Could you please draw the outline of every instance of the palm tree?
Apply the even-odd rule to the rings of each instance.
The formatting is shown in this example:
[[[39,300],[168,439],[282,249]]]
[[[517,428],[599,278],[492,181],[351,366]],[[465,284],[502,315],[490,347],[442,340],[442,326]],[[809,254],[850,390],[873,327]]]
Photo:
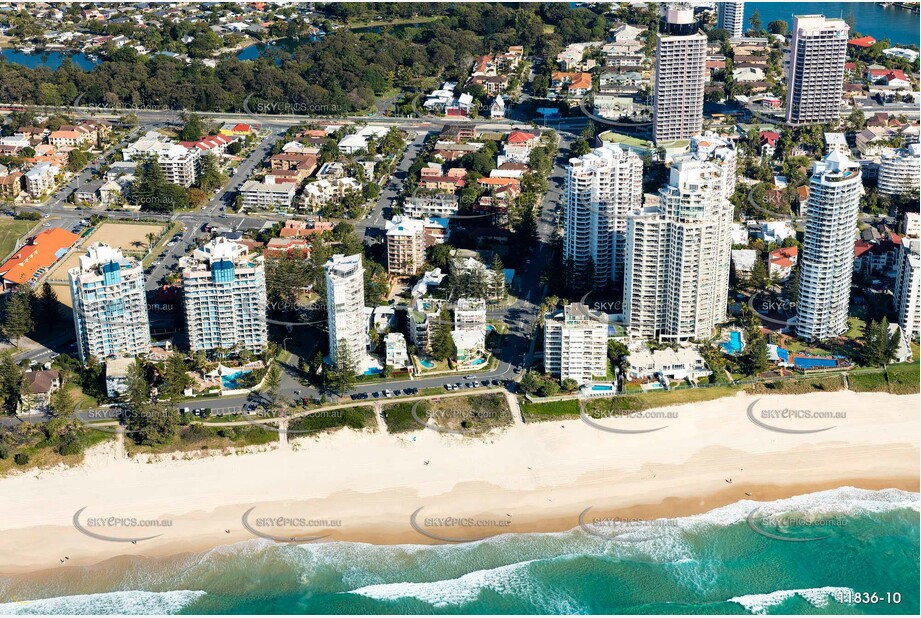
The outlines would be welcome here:
[[[146,238],[148,246],[148,253],[152,250],[154,244],[157,238],[157,235],[151,232],[146,234]]]

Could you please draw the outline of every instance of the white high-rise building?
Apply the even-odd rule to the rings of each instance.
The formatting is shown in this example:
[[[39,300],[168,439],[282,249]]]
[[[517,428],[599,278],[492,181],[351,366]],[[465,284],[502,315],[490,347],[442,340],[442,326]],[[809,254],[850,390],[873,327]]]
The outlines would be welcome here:
[[[330,258],[325,267],[330,357],[334,364],[339,358],[341,346],[345,347],[356,371],[360,371],[365,362],[368,345],[368,322],[365,316],[364,281],[364,272],[361,254],[347,256],[337,253]]]
[[[894,300],[898,314],[898,323],[908,339],[916,339],[921,333],[921,239],[912,239],[904,238],[899,253],[897,264],[897,273],[894,289]]]
[[[702,161],[710,161],[719,166],[723,173],[722,184],[723,197],[728,200],[732,197],[735,191],[737,179],[737,152],[733,142],[711,131],[707,131],[701,135],[691,137],[690,149],[692,157]]]
[[[743,35],[744,27],[744,2],[717,2],[718,8],[718,28],[724,29],[728,31],[731,38],[739,38]]]
[[[595,377],[605,376],[607,372],[607,324],[592,319],[587,308],[579,303],[572,303],[563,308],[546,314],[544,321],[544,357],[545,369],[547,373],[561,380],[571,378],[582,384],[590,381]]]
[[[810,183],[803,247],[800,251],[800,287],[797,305],[796,327],[798,336],[806,340],[817,341],[839,336],[847,330],[848,308],[854,257],[854,246],[860,197],[863,193],[860,165],[840,152],[834,152],[815,164]]]
[[[842,19],[827,19],[821,15],[800,15],[794,17],[789,69],[787,77],[787,101],[786,120],[788,124],[797,125],[837,122],[840,116],[849,25]]]
[[[917,192],[921,187],[921,144],[916,143],[902,149],[884,151],[881,157],[878,180],[878,189],[879,193],[894,195],[904,195],[909,193],[913,190]]]
[[[252,252],[244,245],[219,236],[180,260],[186,321],[190,347],[193,351],[228,350],[243,349],[258,353],[264,350],[268,344],[266,283],[263,257]]]
[[[572,261],[577,276],[586,274],[590,263],[594,271],[594,281],[590,283],[597,289],[604,288],[613,281],[619,283],[623,280],[626,220],[629,213],[641,205],[643,164],[639,156],[616,145],[609,144],[581,157],[571,159],[567,171],[565,185],[564,261]]]
[[[628,220],[624,299],[625,316],[630,336],[643,339],[678,340],[704,339],[710,336],[714,327],[726,319],[731,249],[733,206],[724,196],[723,184],[727,175],[721,159],[702,160],[693,155],[676,158],[671,170],[669,184],[659,190],[659,207],[647,207],[632,214]]]
[[[79,265],[67,271],[69,275],[77,342],[80,359],[85,362],[92,356],[100,360],[117,357],[132,357],[150,352],[150,333],[143,272],[142,266],[136,259],[124,256],[120,250],[101,243],[93,243],[85,254],[79,258]]]
[[[657,45],[654,90],[655,101],[654,110],[654,138],[657,143],[688,139],[692,136],[701,132],[703,124],[703,109],[706,72],[707,38],[699,30],[692,7],[686,5],[668,5],[661,23]]]

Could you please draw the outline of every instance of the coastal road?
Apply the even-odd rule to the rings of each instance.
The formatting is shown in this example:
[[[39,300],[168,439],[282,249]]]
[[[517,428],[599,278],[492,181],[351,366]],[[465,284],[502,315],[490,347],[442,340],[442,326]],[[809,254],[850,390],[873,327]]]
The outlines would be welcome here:
[[[355,231],[359,238],[363,237],[367,240],[379,239],[384,231],[385,226],[383,213],[401,193],[410,168],[419,155],[429,132],[419,131],[404,151],[402,156],[391,177],[391,181],[381,188],[381,192],[372,210],[367,217],[354,225]]]

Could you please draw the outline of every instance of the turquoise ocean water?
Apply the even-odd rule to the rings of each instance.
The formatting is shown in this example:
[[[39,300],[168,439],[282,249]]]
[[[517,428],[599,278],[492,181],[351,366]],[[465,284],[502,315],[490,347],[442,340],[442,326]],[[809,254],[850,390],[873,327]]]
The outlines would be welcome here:
[[[919,614],[919,495],[895,490],[869,491],[844,488],[768,503],[744,501],[697,516],[670,520],[616,534],[616,541],[597,537],[578,529],[564,533],[507,535],[469,544],[442,546],[377,546],[355,543],[280,545],[261,540],[220,547],[207,552],[158,560],[134,558],[110,561],[92,567],[61,569],[40,576],[0,578],[0,614],[154,613],[201,614],[219,613],[372,614],[430,613],[729,614]],[[783,541],[753,532],[748,515],[759,505],[759,515],[791,514],[821,519],[807,528],[759,523],[757,527],[784,538],[825,538],[814,541]],[[849,603],[853,592],[878,594],[877,604]],[[900,603],[886,602],[886,592],[900,594]]]

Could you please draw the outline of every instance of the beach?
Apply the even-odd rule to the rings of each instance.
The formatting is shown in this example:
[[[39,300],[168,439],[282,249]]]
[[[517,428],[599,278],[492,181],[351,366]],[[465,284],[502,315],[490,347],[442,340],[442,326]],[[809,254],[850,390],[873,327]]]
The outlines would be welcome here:
[[[515,426],[480,438],[450,436],[429,430],[400,435],[350,431],[293,440],[289,447],[253,453],[169,460],[150,463],[118,458],[111,444],[89,454],[83,467],[35,472],[0,479],[0,574],[18,574],[96,564],[120,556],[164,557],[262,538],[361,542],[377,544],[425,544],[480,539],[504,533],[569,531],[600,515],[625,521],[690,516],[744,500],[764,502],[840,487],[918,491],[919,429],[918,397],[841,391],[806,395],[739,396],[669,408],[657,418],[605,419],[597,423],[613,428],[656,431],[632,434],[601,431],[577,419]],[[91,518],[159,521],[159,528],[117,524],[92,528]],[[74,524],[75,513],[80,527],[112,538],[105,541],[80,532]],[[804,411],[823,417],[804,420]]]

